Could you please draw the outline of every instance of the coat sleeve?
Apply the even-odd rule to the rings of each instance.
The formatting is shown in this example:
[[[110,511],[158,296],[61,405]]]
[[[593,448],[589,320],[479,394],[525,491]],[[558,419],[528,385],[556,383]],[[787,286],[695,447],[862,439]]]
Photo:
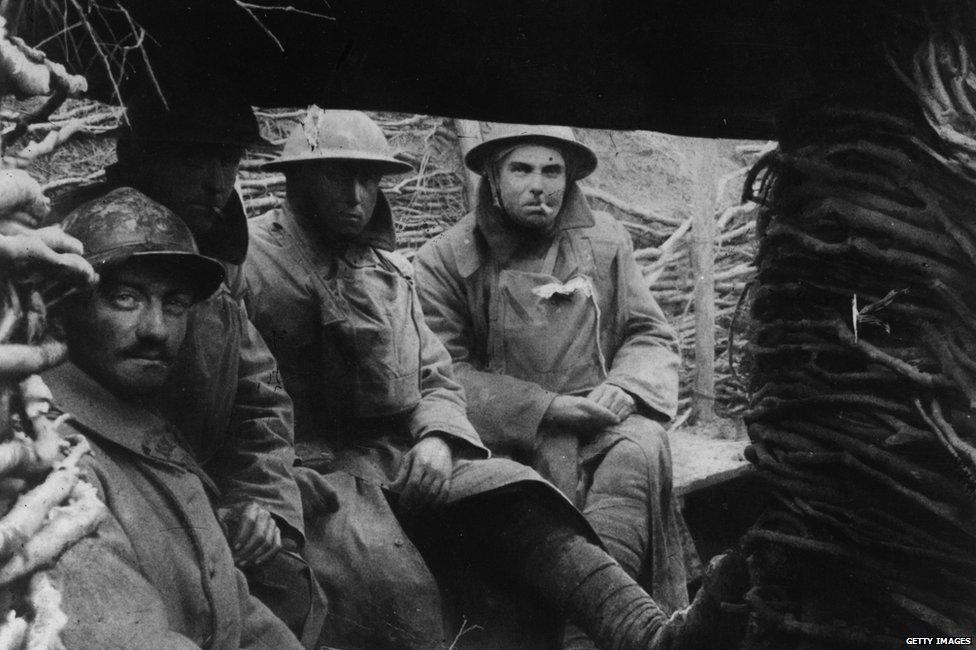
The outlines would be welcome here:
[[[271,513],[279,524],[284,523],[300,535],[304,535],[300,494],[291,471],[294,461],[294,425],[291,399],[283,389],[272,384],[277,372],[276,362],[261,336],[247,317],[244,304],[239,302],[241,328],[237,390],[231,415],[228,440],[207,463],[205,468],[213,477],[221,493],[220,505],[227,506],[256,502]]]
[[[155,588],[140,572],[131,542],[116,518],[109,512],[94,534],[74,544],[59,559],[50,572],[62,595],[62,608],[69,620],[61,636],[67,648],[100,648],[120,650],[128,648],[144,648],[152,650],[179,650],[199,648],[192,640],[171,629],[162,598]],[[101,499],[104,494],[101,483],[92,471],[85,471],[82,478],[95,486]]]
[[[486,371],[484,362],[479,355],[474,333],[473,318],[485,318],[481,313],[471,314],[451,247],[445,238],[427,243],[418,253],[414,261],[419,296],[428,325],[441,341],[452,359],[454,373],[464,388],[467,400],[469,418],[489,450],[506,454],[532,454],[536,448],[543,416],[556,395],[535,383]]]
[[[419,440],[432,433],[446,434],[453,440],[463,444],[478,457],[485,458],[489,456],[488,450],[484,447],[478,434],[466,415],[466,403],[463,387],[454,379],[451,357],[442,343],[426,324],[423,312],[416,292],[411,292],[413,320],[416,324],[421,348],[421,361],[420,378],[421,400],[411,415],[410,429],[415,439]]]
[[[646,281],[634,258],[632,242],[626,231],[617,224],[620,240],[617,257],[617,283],[623,289],[622,340],[611,361],[606,383],[620,387],[635,397],[641,406],[655,414],[669,419],[675,416],[677,410],[679,358],[676,334],[653,297]]]

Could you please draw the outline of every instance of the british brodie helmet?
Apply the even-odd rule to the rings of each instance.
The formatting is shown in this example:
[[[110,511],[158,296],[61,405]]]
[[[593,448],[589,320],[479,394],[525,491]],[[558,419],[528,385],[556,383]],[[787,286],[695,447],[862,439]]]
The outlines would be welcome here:
[[[368,164],[382,175],[404,173],[413,169],[410,164],[396,159],[380,127],[363,112],[348,110],[325,110],[312,105],[297,128],[293,130],[287,139],[280,157],[263,165],[263,170],[282,170],[296,164],[320,161],[344,161]]]
[[[495,157],[496,152],[525,144],[539,144],[556,148],[573,159],[573,180],[579,180],[591,174],[597,168],[597,159],[595,153],[588,147],[578,142],[571,128],[563,126],[530,125],[495,123],[485,124],[484,140],[472,148],[465,157],[465,165],[477,174],[484,175],[488,172],[487,167]]]

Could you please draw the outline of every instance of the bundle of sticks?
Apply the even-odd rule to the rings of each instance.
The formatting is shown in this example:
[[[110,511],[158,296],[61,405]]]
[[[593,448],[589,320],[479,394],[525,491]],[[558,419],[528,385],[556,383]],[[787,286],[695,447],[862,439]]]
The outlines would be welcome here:
[[[822,106],[795,113],[782,127],[791,144],[763,157],[747,180],[746,197],[763,203],[750,351],[753,358],[750,407],[745,415],[752,444],[746,454],[771,485],[779,503],[743,539],[752,556],[754,587],[748,598],[758,621],[749,647],[901,648],[910,636],[969,636],[976,627],[976,323],[976,229],[972,216],[976,198],[973,95],[976,73],[960,38],[935,38],[924,45],[906,77],[931,122],[852,107]]]
[[[47,333],[45,302],[38,289],[45,278],[22,272],[13,261],[23,257],[24,228],[35,225],[47,214],[49,204],[38,182],[22,169],[58,144],[58,136],[43,139],[44,146],[28,145],[12,156],[5,156],[0,167],[0,377],[0,613],[0,648],[63,649],[60,633],[68,619],[60,608],[61,595],[46,571],[64,551],[95,529],[107,512],[92,486],[79,479],[79,462],[90,450],[82,436],[62,439],[57,432],[58,421],[50,419],[53,397],[38,373],[66,358],[66,346]],[[8,146],[30,131],[31,123],[45,119],[60,107],[67,97],[84,91],[85,79],[67,74],[62,66],[50,61],[19,39],[7,37],[0,19],[0,95],[13,94],[17,96],[48,95],[48,99],[37,113],[16,116],[16,123],[3,133],[3,145]]]

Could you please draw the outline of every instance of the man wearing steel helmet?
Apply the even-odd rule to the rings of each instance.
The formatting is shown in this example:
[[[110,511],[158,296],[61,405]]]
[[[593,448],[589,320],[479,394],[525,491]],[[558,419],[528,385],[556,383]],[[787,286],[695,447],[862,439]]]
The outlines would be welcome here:
[[[482,175],[476,208],[443,236],[426,243],[416,255],[417,284],[427,320],[453,357],[455,374],[466,390],[469,416],[491,451],[532,464],[576,502],[617,561],[668,610],[687,605],[684,568],[671,489],[670,451],[662,424],[674,415],[677,403],[678,363],[675,337],[637,269],[628,232],[608,214],[591,212],[577,183],[597,167],[594,152],[575,141],[571,128],[496,124],[483,142],[467,153],[466,166]]]
[[[56,396],[56,409],[69,414],[60,433],[86,436],[94,452],[82,465],[83,478],[95,487],[110,513],[92,536],[86,537],[63,554],[51,571],[61,588],[67,624],[61,636],[68,647],[89,648],[302,648],[287,627],[249,593],[243,576],[236,567],[211,504],[217,488],[193,458],[180,433],[149,406],[173,370],[194,305],[206,300],[223,282],[224,270],[216,260],[200,255],[187,227],[165,208],[130,188],[118,188],[68,214],[64,231],[84,244],[85,258],[101,276],[96,289],[69,297],[51,313],[66,331],[70,362],[46,372],[43,378]]]
[[[274,360],[265,343],[247,319],[241,301],[243,283],[240,266],[247,252],[247,227],[242,202],[233,186],[244,146],[265,145],[250,107],[229,89],[201,83],[193,87],[166,85],[167,106],[163,105],[153,86],[128,101],[127,123],[116,133],[118,162],[105,170],[106,180],[55,201],[55,210],[63,215],[71,207],[121,185],[132,186],[174,211],[192,231],[202,251],[223,263],[227,278],[218,291],[194,312],[174,371],[156,401],[163,414],[183,432],[195,455],[220,489],[219,514],[239,565],[244,569],[254,592],[297,632],[304,625],[314,626],[314,589],[309,571],[299,554],[304,539],[300,495],[290,469],[294,461],[292,404],[286,393],[277,386]]]
[[[251,253],[246,264],[249,315],[266,337],[275,337],[282,378],[296,406],[296,449],[303,462],[336,489],[341,507],[335,513],[306,520],[308,559],[329,596],[330,613],[322,643],[343,647],[398,648],[447,647],[455,633],[445,629],[440,587],[460,613],[488,630],[477,642],[486,647],[549,647],[561,615],[574,620],[606,648],[705,647],[728,632],[719,624],[700,624],[718,613],[718,600],[729,591],[731,563],[726,563],[697,606],[668,620],[651,598],[599,547],[594,533],[572,505],[531,469],[509,460],[491,459],[466,416],[463,391],[452,375],[450,356],[424,322],[409,265],[395,250],[392,211],[378,187],[381,176],[406,171],[409,167],[393,158],[381,129],[364,114],[353,111],[324,111],[314,106],[287,140],[282,156],[264,167],[286,174],[287,204],[251,222]],[[493,599],[470,598],[482,582],[495,591]],[[508,619],[501,619],[485,602],[503,603]]]

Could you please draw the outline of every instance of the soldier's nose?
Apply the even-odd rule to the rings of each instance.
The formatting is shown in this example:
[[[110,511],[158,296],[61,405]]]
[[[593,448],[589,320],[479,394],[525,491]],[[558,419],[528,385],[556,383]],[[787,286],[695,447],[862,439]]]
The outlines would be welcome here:
[[[137,330],[137,334],[142,340],[164,341],[166,337],[166,328],[162,306],[154,304],[146,307],[143,311],[140,317]]]

